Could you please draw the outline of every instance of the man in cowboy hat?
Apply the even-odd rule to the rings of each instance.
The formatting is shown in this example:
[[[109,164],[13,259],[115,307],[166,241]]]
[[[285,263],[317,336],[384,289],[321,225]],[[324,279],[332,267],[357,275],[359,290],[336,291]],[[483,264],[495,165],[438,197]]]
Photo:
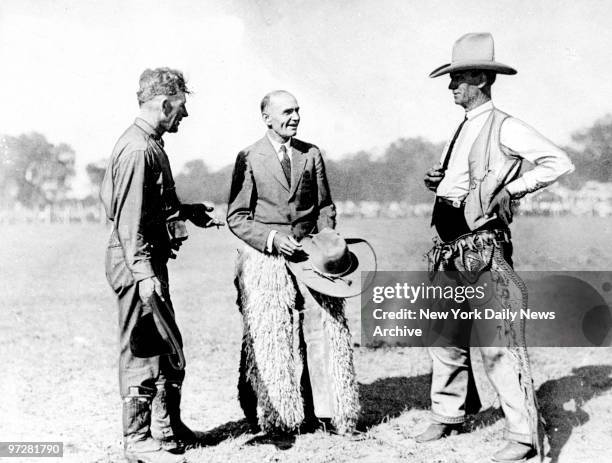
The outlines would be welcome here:
[[[451,62],[433,70],[431,78],[449,73],[454,102],[464,108],[466,115],[443,152],[440,163],[427,172],[424,179],[426,187],[437,193],[431,222],[443,242],[436,245],[429,255],[434,270],[456,271],[455,275],[471,275],[478,278],[477,284],[492,276],[506,285],[498,296],[493,295],[488,303],[499,308],[511,307],[513,311],[527,303],[525,286],[512,269],[512,248],[508,226],[512,220],[511,201],[553,183],[562,175],[573,170],[572,164],[564,152],[525,123],[497,109],[491,101],[491,89],[497,74],[516,75],[516,70],[495,60],[493,39],[490,33],[470,33],[461,37],[454,45]],[[506,324],[502,342],[495,346],[480,347],[486,371],[499,396],[506,419],[506,433],[507,445],[493,456],[494,461],[521,461],[541,451],[542,436],[524,338],[523,319]],[[486,332],[491,326],[475,322],[451,327],[460,338],[462,333],[465,341],[429,347],[433,365],[431,394],[433,422],[416,440],[420,442],[432,441],[457,432],[464,421],[466,413],[478,411],[480,404],[473,380],[466,332],[474,328],[482,339],[489,339]],[[457,284],[457,278],[438,271],[435,277],[438,284]],[[521,174],[521,164],[525,159],[534,165],[533,169]]]
[[[322,155],[317,147],[295,138],[300,119],[298,103],[293,95],[285,91],[274,91],[263,97],[260,107],[262,118],[267,128],[265,136],[239,153],[234,168],[226,221],[231,231],[246,244],[238,257],[235,280],[244,326],[239,383],[239,401],[249,422],[269,433],[295,431],[302,425],[316,423],[316,418],[329,418],[338,432],[351,432],[355,427],[358,410],[358,396],[354,373],[350,334],[344,314],[344,292],[312,290],[289,272],[286,264],[288,260],[303,260],[305,254],[302,240],[309,235],[336,227],[336,212],[331,197]],[[351,261],[339,259],[337,268],[323,276],[331,280],[338,280],[335,287],[340,287],[355,276]],[[318,270],[308,262],[302,262],[313,271]]]
[[[140,77],[138,95],[140,115],[116,143],[101,186],[100,196],[113,227],[106,253],[106,277],[118,300],[120,337],[119,375],[120,391],[123,403],[123,428],[125,455],[129,462],[168,462],[179,461],[178,457],[169,452],[180,453],[184,448],[184,442],[196,436],[182,421],[180,415],[181,386],[185,375],[184,362],[174,364],[163,340],[164,336],[173,339],[174,348],[182,355],[181,336],[174,322],[174,312],[170,298],[166,263],[186,237],[183,220],[189,219],[196,225],[204,228],[223,224],[207,214],[213,209],[201,204],[181,204],[176,195],[170,164],[164,149],[163,134],[177,132],[182,119],[187,117],[186,96],[189,92],[182,72],[168,68],[146,69]],[[156,327],[161,323],[175,330],[161,334]]]

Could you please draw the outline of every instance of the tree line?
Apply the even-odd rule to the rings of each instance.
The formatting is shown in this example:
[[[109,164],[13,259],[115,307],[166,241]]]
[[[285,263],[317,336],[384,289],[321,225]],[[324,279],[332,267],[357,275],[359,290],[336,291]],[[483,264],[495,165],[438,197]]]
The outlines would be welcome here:
[[[376,156],[366,150],[352,153],[335,160],[324,154],[328,176],[333,197],[338,201],[406,201],[413,204],[430,201],[430,194],[423,186],[422,179],[424,172],[439,160],[444,145],[421,138],[401,138],[388,145],[381,155]],[[31,133],[17,136],[0,136],[0,207],[8,207],[17,202],[29,208],[64,201],[70,190],[70,181],[74,174],[75,152],[68,144],[62,143],[55,145],[47,141],[43,134]],[[560,181],[568,187],[578,189],[588,180],[612,182],[612,115],[607,115],[595,121],[590,127],[572,133],[570,146],[564,147],[576,166],[576,171]],[[195,159],[186,163],[183,168],[175,177],[178,193],[182,200],[188,202],[207,201],[219,204],[227,201],[233,166],[229,165],[219,170],[212,171],[202,159]],[[104,173],[105,161],[86,165],[86,171],[94,190],[100,183]],[[86,201],[94,203],[97,199],[93,192]]]
[[[423,185],[423,174],[439,160],[444,147],[443,143],[434,143],[422,138],[400,138],[389,145],[379,157],[365,151],[348,154],[336,160],[325,157],[328,177],[333,198],[338,201],[404,201],[413,204],[431,201],[431,194]],[[563,147],[571,158],[576,167],[575,172],[560,179],[561,184],[573,189],[579,189],[589,180],[604,182],[612,182],[612,115],[607,115],[597,120],[588,128],[574,132],[569,146]],[[182,171],[176,177],[177,189],[181,197],[186,201],[200,201],[205,200],[218,203],[227,201],[233,166],[229,166],[217,171],[210,171],[202,160],[194,160],[187,163]],[[530,169],[529,163],[524,163],[523,170]]]
[[[406,200],[410,202],[426,202],[429,195],[422,182],[422,175],[440,156],[442,145],[429,142],[421,138],[398,139],[386,149],[382,156],[376,157],[365,151],[346,155],[336,161],[324,155],[327,173],[333,198],[338,201],[350,200],[357,201],[365,200],[380,201]],[[186,163],[183,169],[175,178],[178,194],[185,201],[200,201],[204,200],[216,203],[227,202],[233,166],[229,165],[217,171],[210,171],[204,162],[198,159]]]

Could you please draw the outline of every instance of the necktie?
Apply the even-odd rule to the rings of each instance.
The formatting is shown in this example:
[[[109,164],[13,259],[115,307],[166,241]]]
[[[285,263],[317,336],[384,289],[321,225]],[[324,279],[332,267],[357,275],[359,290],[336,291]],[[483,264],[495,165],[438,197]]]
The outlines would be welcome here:
[[[291,187],[291,165],[289,157],[287,153],[287,150],[285,145],[281,145],[280,148],[280,152],[282,155],[281,166],[282,168],[289,187]]]
[[[468,119],[467,118],[467,114],[464,119],[458,127],[452,139],[443,162],[442,167],[442,172],[446,172],[454,146],[459,135],[464,125]]]

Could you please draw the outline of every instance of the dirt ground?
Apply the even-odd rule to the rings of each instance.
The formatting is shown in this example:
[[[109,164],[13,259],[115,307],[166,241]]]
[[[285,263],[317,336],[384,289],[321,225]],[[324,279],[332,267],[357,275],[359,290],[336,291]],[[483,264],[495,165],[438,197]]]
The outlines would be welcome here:
[[[358,440],[335,436],[319,431],[280,443],[270,443],[249,432],[235,396],[241,328],[232,281],[236,248],[242,245],[227,231],[193,229],[177,260],[170,263],[171,290],[179,324],[182,328],[188,366],[184,388],[183,417],[192,428],[207,433],[208,446],[188,452],[189,462],[305,462],[427,462],[434,463],[485,462],[502,444],[503,419],[494,392],[485,377],[478,355],[474,355],[477,380],[484,409],[469,422],[470,432],[432,443],[417,445],[412,437],[426,427],[431,364],[426,352],[418,348],[354,349],[362,406],[359,428],[364,433]],[[5,369],[0,380],[0,441],[64,441],[65,455],[61,462],[121,462],[121,416],[117,380],[117,313],[113,296],[105,281],[103,265],[108,229],[94,225],[33,225],[29,226],[3,226],[0,274],[0,357]],[[534,348],[530,350],[538,399],[547,424],[552,462],[607,462],[612,454],[612,348]],[[552,219],[519,217],[514,227],[515,265],[520,270],[611,270],[612,226],[607,219],[560,218]],[[369,239],[378,252],[382,270],[413,270],[425,268],[422,256],[432,242],[425,219],[398,220],[342,221],[339,228],[347,236],[356,235]],[[360,341],[358,300],[351,300],[347,311],[355,343]]]

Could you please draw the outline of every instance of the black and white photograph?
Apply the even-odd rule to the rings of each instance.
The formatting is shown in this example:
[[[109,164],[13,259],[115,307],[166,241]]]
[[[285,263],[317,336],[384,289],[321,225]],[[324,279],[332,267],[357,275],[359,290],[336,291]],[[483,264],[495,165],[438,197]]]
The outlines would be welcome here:
[[[598,0],[0,0],[0,358],[5,368],[0,380],[0,460],[20,462],[131,463],[265,462],[368,463],[604,463],[612,458],[612,84],[612,1]]]

